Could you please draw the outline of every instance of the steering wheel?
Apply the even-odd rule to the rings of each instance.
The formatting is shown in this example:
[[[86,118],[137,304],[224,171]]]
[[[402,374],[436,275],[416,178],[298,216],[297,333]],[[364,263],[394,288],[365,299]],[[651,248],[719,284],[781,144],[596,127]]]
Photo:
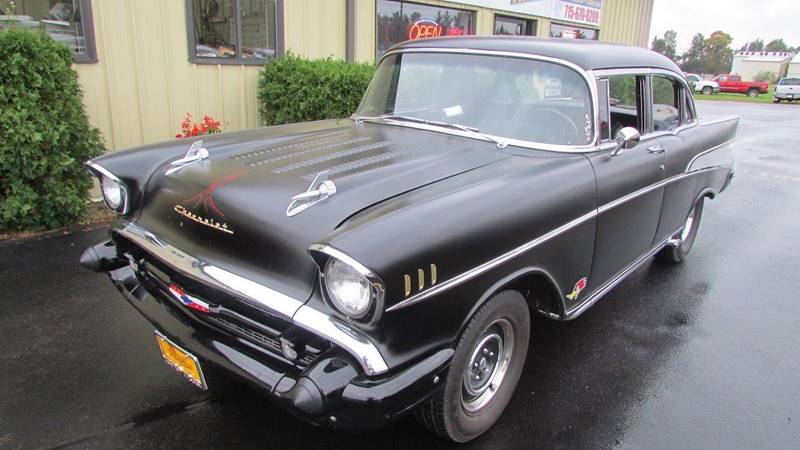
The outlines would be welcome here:
[[[573,144],[573,138],[581,136],[579,129],[575,124],[571,118],[564,113],[554,108],[545,107],[537,110],[537,114],[550,114],[559,118],[563,124],[561,128],[568,131],[572,131],[573,134],[565,144]],[[546,129],[549,135],[553,135],[553,127],[549,125]],[[543,128],[539,127],[539,133],[543,132]]]

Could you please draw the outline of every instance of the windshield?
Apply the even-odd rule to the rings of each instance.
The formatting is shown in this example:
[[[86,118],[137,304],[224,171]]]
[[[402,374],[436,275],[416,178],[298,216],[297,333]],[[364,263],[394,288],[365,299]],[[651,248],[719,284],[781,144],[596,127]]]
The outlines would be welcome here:
[[[591,143],[593,126],[590,92],[585,81],[575,70],[553,63],[518,58],[460,54],[430,53],[402,53],[388,56],[381,63],[356,113],[359,117],[376,117],[392,115],[463,126],[485,134],[506,138],[550,144],[571,145],[585,145]]]
[[[800,85],[800,78],[783,78],[779,83],[779,85],[796,85],[794,86]]]

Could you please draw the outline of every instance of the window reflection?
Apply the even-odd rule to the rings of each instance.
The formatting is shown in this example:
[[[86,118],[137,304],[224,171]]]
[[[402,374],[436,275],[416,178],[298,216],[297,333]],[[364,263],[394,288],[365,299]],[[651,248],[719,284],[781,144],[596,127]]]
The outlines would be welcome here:
[[[87,55],[87,45],[79,0],[14,0],[14,2],[0,2],[0,29],[11,27],[21,27],[33,29],[40,29],[48,33],[53,39],[66,45],[77,55]]]
[[[250,59],[263,59],[276,56],[276,0],[239,0],[238,5],[240,9],[237,14],[237,2],[233,0],[192,0],[192,17],[194,29],[194,40],[195,56],[199,58]]]
[[[236,56],[236,31],[234,10],[235,2],[231,0],[193,0],[196,57],[216,57],[227,58]]]
[[[527,35],[531,36],[535,35],[536,22],[531,20],[527,20],[519,18],[496,15],[494,17],[494,35]]]
[[[378,0],[377,4],[378,12],[377,54],[379,58],[394,44],[408,40],[446,36],[454,36],[474,34],[474,13],[470,11],[392,0]]]
[[[550,29],[550,37],[567,38],[577,39],[598,40],[598,30],[589,28],[585,28],[572,25],[567,25],[552,23]]]

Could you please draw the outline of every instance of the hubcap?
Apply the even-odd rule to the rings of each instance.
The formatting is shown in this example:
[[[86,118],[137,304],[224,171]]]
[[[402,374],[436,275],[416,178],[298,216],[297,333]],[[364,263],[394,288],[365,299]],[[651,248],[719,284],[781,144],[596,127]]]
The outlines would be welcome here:
[[[484,408],[494,396],[501,384],[506,374],[513,349],[513,329],[511,323],[505,319],[498,319],[486,328],[471,353],[470,359],[463,376],[462,391],[462,404],[466,412],[475,413]]]
[[[683,228],[681,232],[681,242],[685,242],[689,236],[691,232],[694,221],[696,208],[692,208],[687,218]]]

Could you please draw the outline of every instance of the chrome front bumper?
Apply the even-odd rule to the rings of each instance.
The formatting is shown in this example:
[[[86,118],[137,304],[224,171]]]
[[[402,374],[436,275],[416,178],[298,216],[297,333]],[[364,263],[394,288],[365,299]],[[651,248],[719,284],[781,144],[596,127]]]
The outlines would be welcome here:
[[[377,375],[387,372],[389,368],[377,347],[361,331],[298,300],[192,256],[175,247],[152,233],[129,222],[115,231],[170,267],[186,276],[219,289],[244,300],[256,307],[267,311],[337,345],[357,360],[367,375]]]
[[[255,346],[228,330],[210,325],[163,293],[131,265],[123,265],[108,272],[109,277],[126,300],[153,325],[158,332],[198,359],[211,388],[216,388],[215,382],[221,381],[217,375],[219,371],[232,374],[251,383],[279,405],[296,415],[315,424],[353,430],[369,429],[389,424],[411,411],[443,387],[453,353],[453,349],[444,349],[433,353],[399,370],[371,377],[364,374],[355,361],[337,347],[329,348],[303,368],[290,361],[280,359],[271,351]]]

